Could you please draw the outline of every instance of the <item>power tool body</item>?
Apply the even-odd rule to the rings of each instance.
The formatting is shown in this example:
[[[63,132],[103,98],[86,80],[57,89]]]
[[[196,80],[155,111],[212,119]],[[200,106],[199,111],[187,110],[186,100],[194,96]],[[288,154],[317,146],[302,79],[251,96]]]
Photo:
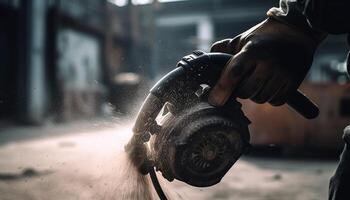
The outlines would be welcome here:
[[[241,155],[250,150],[248,126],[250,122],[241,109],[241,104],[232,95],[225,105],[220,107],[214,107],[208,103],[208,94],[219,78],[222,70],[232,55],[220,53],[207,53],[196,51],[191,54],[182,58],[175,69],[162,78],[150,91],[140,110],[133,128],[134,135],[126,147],[126,151],[130,154],[137,154],[136,149],[144,149],[145,155],[140,157],[137,165],[143,174],[150,174],[154,186],[161,199],[167,199],[158,182],[155,170],[160,171],[165,179],[171,181],[177,179],[193,186],[202,187],[212,186],[220,181]],[[287,103],[306,118],[315,118],[318,114],[318,108],[300,92],[296,92],[290,95]]]

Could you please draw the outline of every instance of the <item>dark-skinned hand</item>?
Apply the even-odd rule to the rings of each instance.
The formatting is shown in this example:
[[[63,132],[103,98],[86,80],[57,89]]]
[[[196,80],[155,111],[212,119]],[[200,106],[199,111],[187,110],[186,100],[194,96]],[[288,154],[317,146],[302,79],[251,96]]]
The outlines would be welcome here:
[[[257,103],[263,103],[268,102],[274,106],[278,106],[284,104],[288,98],[288,94],[295,92],[305,77],[311,66],[314,53],[320,41],[304,31],[283,23],[272,18],[269,18],[264,21],[232,39],[226,39],[215,43],[211,48],[211,52],[220,52],[234,55],[223,70],[219,80],[210,93],[209,98],[210,103],[217,106],[223,105],[231,95],[244,99],[250,99]]]

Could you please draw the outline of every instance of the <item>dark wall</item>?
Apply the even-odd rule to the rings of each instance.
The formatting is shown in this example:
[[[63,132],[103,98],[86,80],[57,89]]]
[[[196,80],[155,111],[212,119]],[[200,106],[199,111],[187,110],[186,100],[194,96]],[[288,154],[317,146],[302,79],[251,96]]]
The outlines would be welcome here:
[[[17,82],[16,75],[18,67],[18,58],[17,45],[18,37],[17,33],[18,19],[17,12],[13,9],[8,7],[0,6],[0,27],[1,25],[0,34],[0,118],[5,118],[12,117],[15,112],[15,104],[17,93],[16,88]]]

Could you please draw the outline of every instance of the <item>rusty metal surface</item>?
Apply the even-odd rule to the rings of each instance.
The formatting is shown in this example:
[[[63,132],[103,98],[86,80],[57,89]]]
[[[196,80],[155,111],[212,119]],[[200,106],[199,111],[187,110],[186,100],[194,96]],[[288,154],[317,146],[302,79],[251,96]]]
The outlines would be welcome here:
[[[244,112],[252,122],[250,126],[251,138],[252,144],[257,145],[266,145],[275,144],[281,146],[299,146],[310,147],[333,148],[340,148],[342,145],[341,137],[343,132],[344,127],[350,123],[350,113],[341,115],[341,110],[346,110],[341,107],[341,101],[345,99],[350,99],[350,84],[341,85],[337,84],[315,84],[307,83],[301,86],[301,90],[317,103],[320,109],[320,116],[312,120],[307,120],[293,111],[285,105],[280,107],[273,107],[268,104],[256,104],[247,100],[242,100]]]

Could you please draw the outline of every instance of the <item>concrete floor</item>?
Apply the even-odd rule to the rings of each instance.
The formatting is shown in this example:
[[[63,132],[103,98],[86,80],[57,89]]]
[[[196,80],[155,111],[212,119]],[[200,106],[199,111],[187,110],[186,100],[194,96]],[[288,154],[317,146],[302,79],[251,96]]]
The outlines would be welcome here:
[[[48,126],[41,128],[14,128],[0,131],[0,200],[18,200],[45,199],[60,200],[81,199],[85,200],[94,199],[146,199],[146,194],[150,193],[154,196],[153,188],[147,188],[148,178],[145,179],[145,185],[138,185],[136,179],[140,179],[136,173],[125,171],[127,164],[123,150],[123,146],[130,136],[130,123],[123,121],[119,123],[105,123],[101,122],[91,123],[84,128],[61,125],[61,126]],[[271,158],[245,157],[239,160],[220,183],[210,188],[195,188],[177,181],[170,183],[163,181],[163,186],[171,193],[172,199],[233,199],[256,200],[316,200],[327,199],[328,180],[336,166],[336,161],[313,161]]]

